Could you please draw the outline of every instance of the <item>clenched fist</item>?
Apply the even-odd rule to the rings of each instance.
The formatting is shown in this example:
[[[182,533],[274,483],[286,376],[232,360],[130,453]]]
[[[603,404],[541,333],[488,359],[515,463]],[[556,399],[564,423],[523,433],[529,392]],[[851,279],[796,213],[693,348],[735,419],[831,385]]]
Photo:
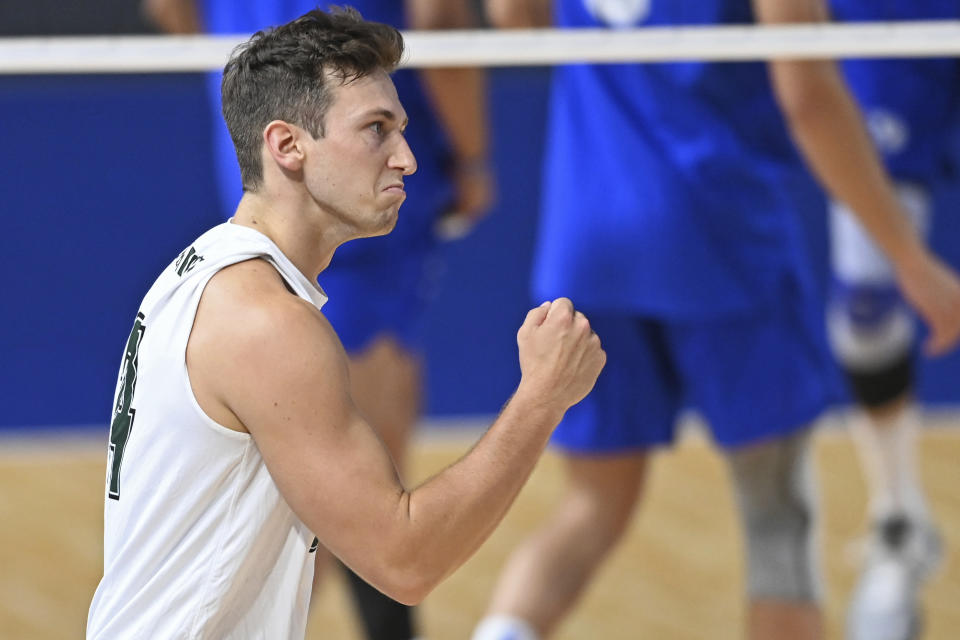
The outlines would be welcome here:
[[[574,309],[570,299],[560,298],[551,302],[546,302],[530,311],[518,332],[519,357],[522,375],[520,386],[526,396],[546,406],[562,412],[583,399],[592,388],[606,361],[606,355],[597,336],[592,330],[586,317]]]

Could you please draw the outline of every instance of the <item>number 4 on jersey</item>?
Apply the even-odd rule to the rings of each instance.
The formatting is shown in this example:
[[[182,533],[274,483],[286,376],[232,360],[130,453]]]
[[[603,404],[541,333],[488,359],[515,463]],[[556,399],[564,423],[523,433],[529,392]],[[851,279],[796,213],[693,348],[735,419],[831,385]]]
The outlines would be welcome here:
[[[139,348],[145,331],[143,312],[138,314],[127,343],[117,386],[117,395],[111,425],[107,470],[108,474],[108,498],[119,500],[120,484],[120,474],[124,452],[133,424],[136,411],[132,406],[137,377]]]

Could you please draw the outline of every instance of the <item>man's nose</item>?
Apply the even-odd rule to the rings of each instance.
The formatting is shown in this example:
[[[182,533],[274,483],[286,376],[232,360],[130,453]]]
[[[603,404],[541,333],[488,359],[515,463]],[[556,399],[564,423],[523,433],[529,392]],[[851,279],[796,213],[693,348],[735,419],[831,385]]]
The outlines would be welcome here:
[[[402,169],[403,175],[412,175],[417,169],[417,161],[405,138],[401,136],[397,145],[390,157],[389,166],[392,168]]]

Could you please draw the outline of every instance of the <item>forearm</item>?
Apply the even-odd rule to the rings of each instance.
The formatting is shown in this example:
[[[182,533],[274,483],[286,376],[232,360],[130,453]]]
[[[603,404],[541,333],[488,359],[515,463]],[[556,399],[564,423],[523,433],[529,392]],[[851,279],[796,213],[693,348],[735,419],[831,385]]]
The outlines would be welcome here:
[[[831,197],[844,203],[852,210],[880,247],[899,269],[908,268],[924,255],[922,243],[902,211],[889,178],[863,124],[862,116],[835,63],[828,60],[794,61],[776,60],[769,63],[776,96],[795,140],[810,167]],[[830,18],[825,0],[752,0],[756,19],[763,24],[795,24],[824,22]]]
[[[428,68],[420,71],[424,87],[443,128],[447,133],[456,159],[462,164],[486,161],[488,153],[488,119],[486,97],[486,71],[480,68],[466,67],[462,68]],[[475,28],[476,22],[472,7],[464,0],[407,0],[408,20],[411,28],[419,30],[445,30]]]
[[[466,168],[472,164],[487,164],[489,152],[488,146],[489,134],[486,81],[486,71],[479,68],[436,68],[421,70],[423,85],[443,128],[449,139],[455,159],[460,166]]]
[[[538,404],[534,398],[525,398],[521,388],[489,430],[464,457],[406,495],[394,548],[402,555],[405,567],[397,570],[408,576],[418,576],[419,585],[415,590],[425,594],[469,558],[499,524],[530,475],[563,412]]]
[[[845,203],[856,215],[880,247],[899,268],[903,268],[922,251],[922,243],[900,206],[892,184],[866,131],[858,108],[833,63],[823,61],[771,63],[775,86],[792,134],[810,167],[831,197]]]
[[[582,400],[591,390],[607,359],[600,342],[583,313],[575,311],[569,299],[561,298],[530,309],[517,334],[522,383],[489,430],[465,456],[411,492],[403,487],[376,434],[355,411],[347,398],[337,402],[337,395],[320,405],[330,428],[317,430],[301,426],[306,435],[326,440],[312,450],[288,447],[276,472],[283,481],[281,489],[294,509],[328,547],[361,576],[393,598],[413,605],[475,552],[501,520],[529,476],[566,409]],[[290,459],[303,458],[303,464],[290,467]],[[330,411],[339,407],[342,415]]]

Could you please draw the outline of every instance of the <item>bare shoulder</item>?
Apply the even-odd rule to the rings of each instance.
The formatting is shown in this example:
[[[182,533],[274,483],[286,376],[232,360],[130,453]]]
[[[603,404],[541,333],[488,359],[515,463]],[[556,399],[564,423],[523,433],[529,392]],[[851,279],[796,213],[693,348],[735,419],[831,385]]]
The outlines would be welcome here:
[[[216,421],[240,431],[250,431],[241,408],[259,405],[269,396],[271,402],[287,401],[283,389],[292,392],[319,369],[324,371],[331,393],[347,386],[346,359],[343,349],[331,326],[318,309],[289,290],[283,279],[273,266],[263,260],[255,259],[235,264],[220,271],[211,278],[201,298],[187,350],[187,363],[194,392],[203,409]]]
[[[252,259],[224,268],[211,278],[202,297],[201,305],[208,307],[202,311],[212,315],[221,330],[236,332],[237,336],[264,337],[258,333],[268,330],[276,330],[278,322],[294,324],[288,328],[294,330],[305,323],[310,330],[333,331],[322,315],[312,304],[298,296],[290,290],[281,276],[272,265],[261,259]]]

